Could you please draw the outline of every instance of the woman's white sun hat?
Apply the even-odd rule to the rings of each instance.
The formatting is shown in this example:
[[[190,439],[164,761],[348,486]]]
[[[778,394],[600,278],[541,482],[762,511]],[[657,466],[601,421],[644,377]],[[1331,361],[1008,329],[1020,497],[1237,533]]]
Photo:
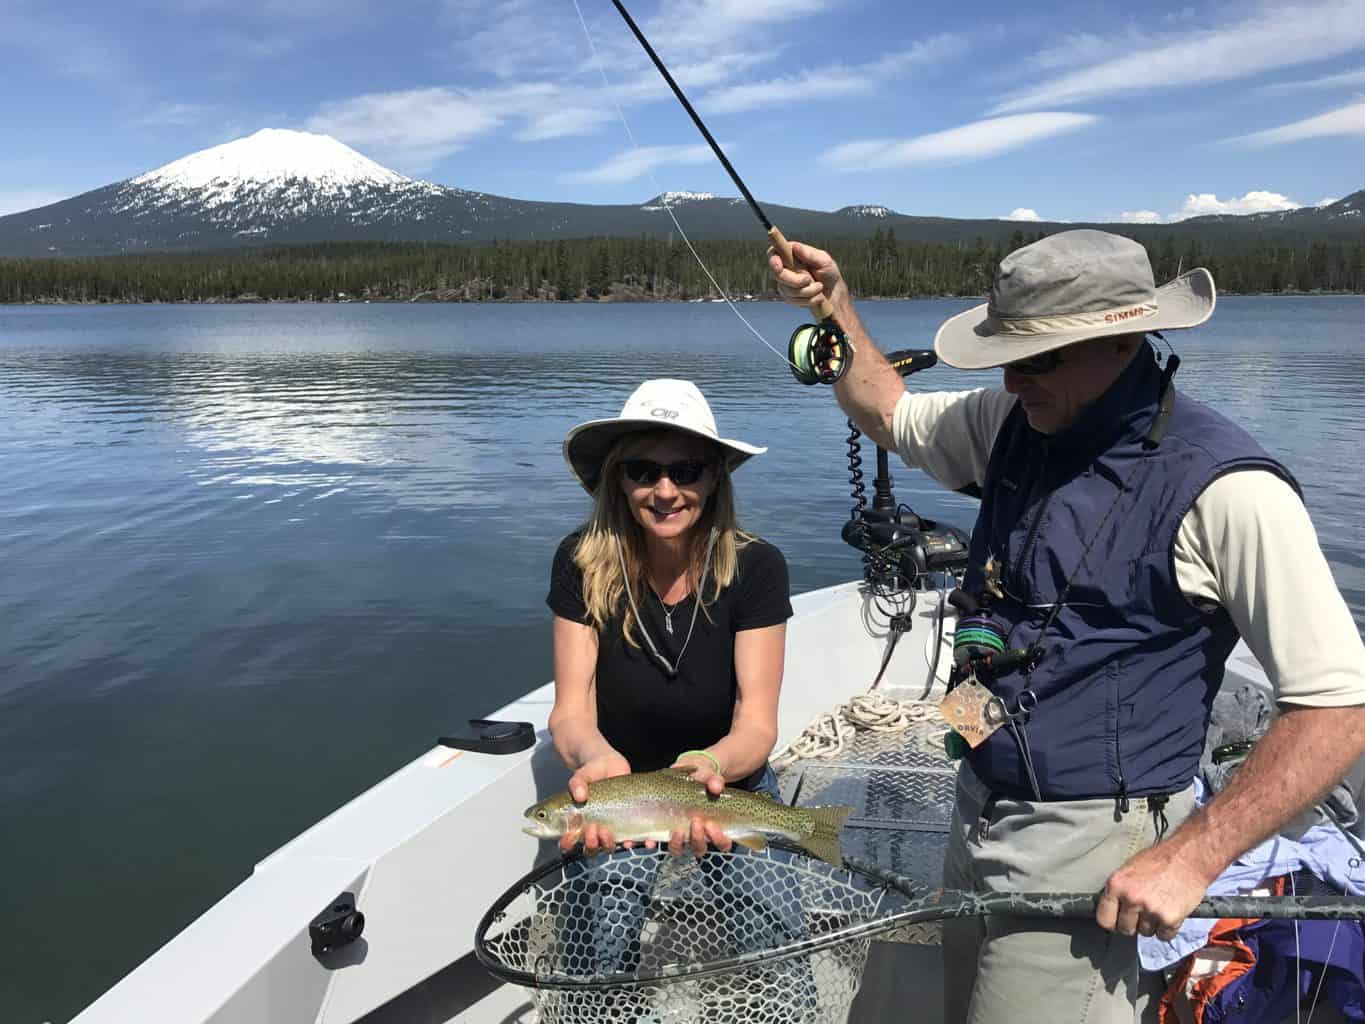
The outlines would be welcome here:
[[[960,369],[985,369],[1036,356],[1084,340],[1099,337],[1193,327],[1207,320],[1214,310],[1216,295],[1212,275],[1198,267],[1157,288],[1146,248],[1129,238],[1091,229],[1079,229],[1056,234],[1011,252],[1001,261],[987,302],[949,319],[938,329],[933,346],[943,362]]]
[[[612,445],[623,435],[659,429],[670,429],[709,440],[725,450],[728,468],[732,470],[752,456],[766,452],[767,448],[720,436],[712,410],[696,385],[689,381],[672,379],[652,379],[644,382],[629,396],[617,417],[589,421],[571,428],[563,443],[563,455],[571,471],[589,493],[594,493],[600,481],[601,466]]]

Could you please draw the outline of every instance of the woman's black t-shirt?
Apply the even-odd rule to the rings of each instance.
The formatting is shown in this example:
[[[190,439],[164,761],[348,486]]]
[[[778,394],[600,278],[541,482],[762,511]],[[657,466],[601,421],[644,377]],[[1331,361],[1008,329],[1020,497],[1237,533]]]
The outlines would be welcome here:
[[[622,637],[623,612],[619,608],[599,637],[596,671],[596,705],[599,732],[639,772],[667,768],[683,751],[705,748],[730,731],[738,686],[734,663],[734,634],[739,631],[776,625],[792,617],[786,561],[778,548],[758,539],[739,549],[737,576],[717,599],[697,614],[692,637],[681,655],[695,608],[695,593],[682,600],[672,613],[673,634],[666,632],[663,605],[652,588],[634,594],[636,606],[659,652],[676,666],[679,674],[671,679],[639,639],[634,647]],[[547,604],[559,616],[582,624],[589,621],[582,594],[582,574],[572,557],[580,535],[574,532],[561,543],[554,558]]]

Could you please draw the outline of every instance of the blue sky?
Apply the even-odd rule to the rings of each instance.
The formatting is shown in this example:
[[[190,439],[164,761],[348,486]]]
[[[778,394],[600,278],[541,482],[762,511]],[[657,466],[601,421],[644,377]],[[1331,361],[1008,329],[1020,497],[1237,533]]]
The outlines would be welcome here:
[[[1315,204],[1365,187],[1365,0],[1309,0],[1287,3],[1132,4],[814,0],[635,0],[629,5],[761,201],[821,209],[875,202],[908,214],[1066,220],[1165,220],[1202,212],[1240,212]],[[450,185],[518,197],[592,203],[640,202],[661,189],[737,194],[605,0],[579,0],[598,54],[595,61],[572,0],[447,0],[386,4],[339,0],[127,0],[120,3],[0,0],[0,58],[8,101],[0,106],[0,214],[36,206],[141,173],[189,153],[271,126],[326,132],[401,173]],[[618,103],[636,139],[634,147],[615,111]]]

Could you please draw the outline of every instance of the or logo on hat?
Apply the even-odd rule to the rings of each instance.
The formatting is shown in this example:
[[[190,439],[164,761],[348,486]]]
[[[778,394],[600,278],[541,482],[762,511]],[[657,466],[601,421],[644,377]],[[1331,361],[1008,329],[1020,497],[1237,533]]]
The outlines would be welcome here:
[[[678,411],[659,407],[654,407],[650,412],[651,417],[662,418],[670,420],[677,420],[680,415]]]

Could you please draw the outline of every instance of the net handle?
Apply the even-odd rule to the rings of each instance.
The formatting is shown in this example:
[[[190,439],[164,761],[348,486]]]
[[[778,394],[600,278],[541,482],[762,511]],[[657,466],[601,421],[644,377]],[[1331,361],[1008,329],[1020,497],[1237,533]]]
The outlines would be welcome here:
[[[943,888],[929,890],[905,877],[854,858],[845,858],[850,867],[895,889],[917,905],[893,913],[888,919],[907,923],[955,917],[992,916],[1081,919],[1094,917],[1102,894],[1046,891],[973,893]],[[1186,917],[1192,919],[1244,918],[1248,919],[1353,920],[1365,919],[1365,897],[1340,894],[1297,896],[1207,896]]]
[[[513,902],[538,880],[584,856],[577,850],[531,870],[493,904],[480,922],[475,935],[475,956],[497,978],[532,989],[581,990],[623,988],[717,975],[810,954],[851,941],[875,938],[911,924],[967,917],[1008,916],[1053,919],[1093,919],[1100,894],[1065,892],[1018,892],[974,893],[942,888],[928,890],[909,879],[855,858],[845,858],[844,868],[830,868],[860,877],[887,891],[895,891],[909,901],[907,905],[883,915],[771,949],[694,964],[674,964],[648,974],[621,974],[580,978],[563,975],[541,975],[507,966],[487,949],[487,932]],[[1262,918],[1308,920],[1365,920],[1365,897],[1334,895],[1260,897],[1240,896],[1207,897],[1189,914],[1190,918]],[[800,854],[810,864],[824,864],[798,848],[774,843],[778,849]]]

